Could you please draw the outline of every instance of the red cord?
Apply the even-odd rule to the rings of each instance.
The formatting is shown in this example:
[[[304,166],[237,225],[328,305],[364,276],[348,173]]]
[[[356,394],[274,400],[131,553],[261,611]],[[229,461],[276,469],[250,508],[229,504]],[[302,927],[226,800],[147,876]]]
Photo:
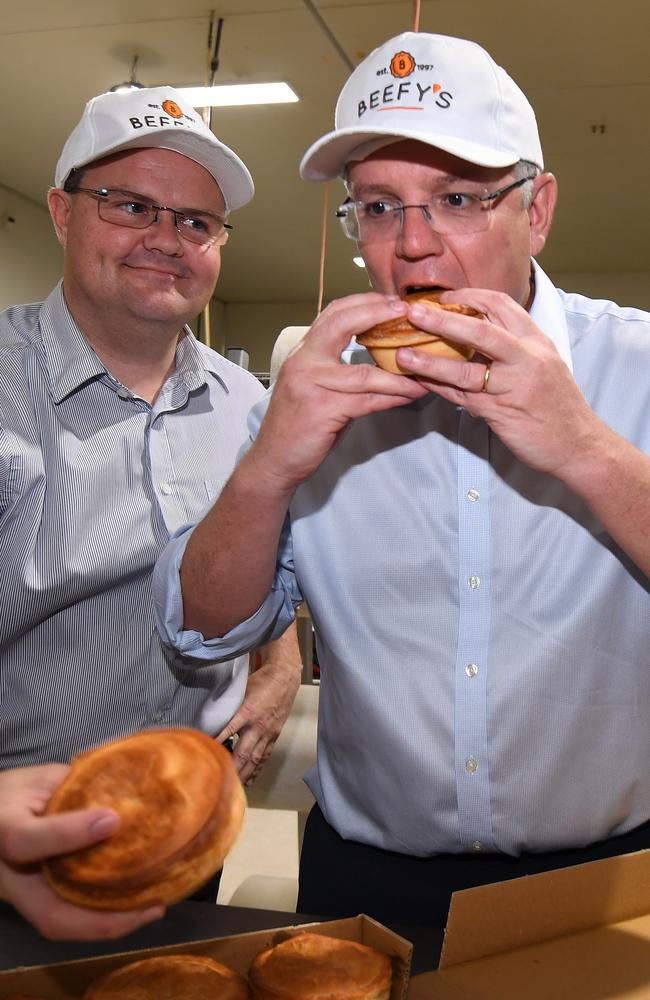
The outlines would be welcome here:
[[[329,183],[325,183],[324,188],[322,224],[321,249],[319,276],[319,291],[317,309],[317,316],[321,311],[323,302],[324,288],[324,274],[325,268],[327,225],[329,206]]]

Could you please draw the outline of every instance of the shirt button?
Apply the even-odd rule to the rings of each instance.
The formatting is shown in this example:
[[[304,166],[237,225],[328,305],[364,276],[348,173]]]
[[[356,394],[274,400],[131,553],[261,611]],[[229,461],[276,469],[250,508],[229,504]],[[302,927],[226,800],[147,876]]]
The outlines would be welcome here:
[[[163,482],[160,487],[161,493],[166,496],[170,495],[173,491],[171,484],[168,482]]]
[[[479,490],[475,488],[471,488],[467,493],[467,499],[471,501],[471,502],[475,502],[479,500],[480,496]]]
[[[131,393],[124,387],[122,386],[117,389],[117,394],[120,399],[125,400],[131,397]]]
[[[482,842],[477,840],[473,842],[472,846],[472,850],[477,853],[481,852],[484,850],[484,846]]]
[[[468,773],[473,774],[478,770],[478,763],[476,759],[472,756],[467,758],[465,763],[465,767]]]
[[[478,575],[473,575],[469,577],[468,582],[470,589],[475,590],[480,587],[480,579]]]
[[[473,663],[469,663],[465,669],[466,675],[471,679],[477,676],[479,669],[477,664]]]

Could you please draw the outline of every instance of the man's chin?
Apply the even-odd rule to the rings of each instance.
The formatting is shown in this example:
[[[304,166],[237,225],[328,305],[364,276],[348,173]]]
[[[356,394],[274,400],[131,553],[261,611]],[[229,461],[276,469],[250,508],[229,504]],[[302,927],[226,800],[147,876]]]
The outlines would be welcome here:
[[[124,303],[133,317],[144,322],[167,324],[175,324],[180,327],[186,324],[196,316],[203,308],[201,304],[191,303],[176,291],[172,290],[166,295],[159,290],[156,294],[149,295],[145,294],[125,296]]]

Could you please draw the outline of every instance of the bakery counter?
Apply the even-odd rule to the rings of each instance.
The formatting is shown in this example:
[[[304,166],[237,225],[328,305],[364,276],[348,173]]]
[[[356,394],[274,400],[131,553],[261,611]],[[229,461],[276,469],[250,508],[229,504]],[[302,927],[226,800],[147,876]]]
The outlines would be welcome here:
[[[310,923],[321,918],[299,914],[195,902],[185,902],[169,908],[164,918],[137,931],[125,938],[106,942],[62,942],[45,940],[8,905],[0,903],[0,970],[75,960],[133,950],[152,948],[285,926],[293,924]],[[414,944],[411,974],[415,975],[436,967],[443,934],[429,928],[396,926],[390,928]]]

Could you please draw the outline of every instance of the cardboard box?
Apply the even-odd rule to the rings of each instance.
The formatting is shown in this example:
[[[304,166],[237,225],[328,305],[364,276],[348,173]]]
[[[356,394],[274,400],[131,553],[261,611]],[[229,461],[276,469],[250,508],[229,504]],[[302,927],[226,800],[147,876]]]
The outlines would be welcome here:
[[[82,996],[90,982],[116,968],[136,960],[159,955],[186,954],[208,955],[246,975],[252,960],[258,952],[292,935],[307,930],[312,932],[367,944],[390,955],[394,969],[391,1000],[406,1000],[412,951],[411,944],[367,916],[361,915],[354,918],[281,928],[152,949],[127,952],[83,960],[0,972],[0,998],[9,996],[13,993],[33,994],[48,1000],[76,1000]]]
[[[408,995],[409,1000],[560,1000],[648,1000],[650,996],[650,850],[454,893],[452,899],[438,971],[413,977]]]

